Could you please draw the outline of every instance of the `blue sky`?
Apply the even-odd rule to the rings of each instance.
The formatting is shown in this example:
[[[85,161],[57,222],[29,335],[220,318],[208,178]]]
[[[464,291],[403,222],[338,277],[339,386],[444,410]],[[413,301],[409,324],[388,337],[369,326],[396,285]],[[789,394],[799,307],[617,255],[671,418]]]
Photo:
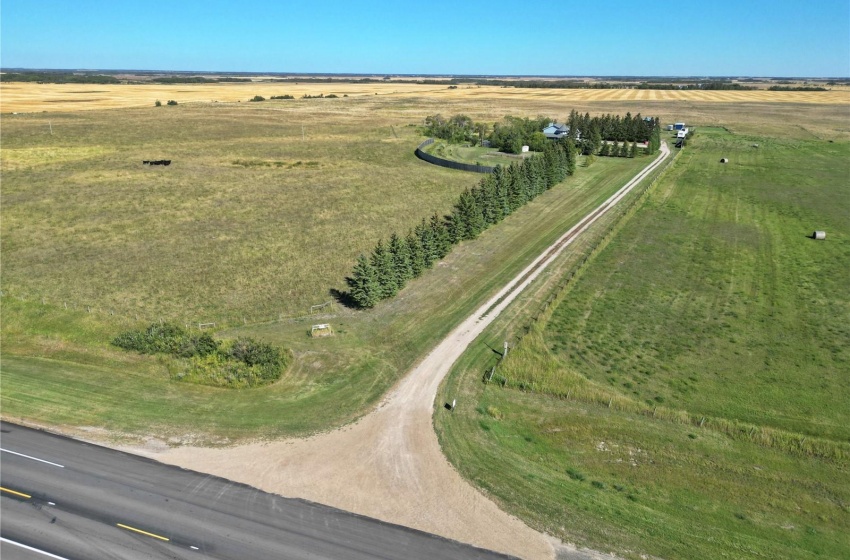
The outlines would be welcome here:
[[[292,2],[208,0],[204,1],[68,0],[2,0],[0,7],[0,63],[3,67],[406,74],[745,76],[850,77],[850,0],[681,0],[677,2],[565,0],[512,1],[442,0],[419,2],[312,0]]]

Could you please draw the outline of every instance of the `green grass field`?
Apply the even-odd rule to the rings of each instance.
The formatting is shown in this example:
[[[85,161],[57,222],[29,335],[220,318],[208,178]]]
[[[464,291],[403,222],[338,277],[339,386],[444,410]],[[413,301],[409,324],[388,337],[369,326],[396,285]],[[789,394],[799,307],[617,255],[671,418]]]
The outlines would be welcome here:
[[[3,190],[3,239],[2,408],[4,417],[69,427],[96,426],[130,438],[155,433],[179,441],[219,442],[310,433],[345,423],[364,413],[386,390],[464,316],[593,206],[619,187],[646,162],[642,160],[600,160],[472,243],[466,243],[395,297],[369,312],[353,312],[337,305],[314,317],[306,316],[306,305],[329,300],[328,288],[342,289],[357,252],[370,249],[377,239],[437,211],[448,212],[458,190],[474,184],[480,177],[425,164],[412,155],[420,137],[400,119],[406,104],[389,104],[381,116],[351,110],[335,119],[346,142],[337,155],[338,137],[308,140],[302,152],[287,156],[302,143],[299,120],[280,122],[295,138],[258,128],[267,138],[243,123],[261,109],[277,118],[278,109],[270,102],[263,107],[192,107],[172,116],[167,133],[218,126],[226,142],[180,148],[207,162],[209,169],[174,158],[169,169],[142,168],[141,159],[163,156],[164,148],[144,148],[157,138],[125,138],[121,166],[138,169],[110,178],[101,160],[17,165],[24,157],[45,157],[30,144],[56,142],[32,123],[3,130],[18,142],[3,144],[12,185]],[[171,382],[168,360],[133,355],[108,346],[116,333],[155,319],[154,311],[179,324],[216,320],[219,337],[254,336],[292,350],[295,360],[281,381],[265,388],[234,391]],[[54,137],[72,121],[93,138],[101,126],[118,134],[113,112],[53,117]],[[233,239],[222,250],[202,225],[216,200],[222,201],[221,217]],[[299,248],[304,239],[291,233],[304,228],[329,247],[325,255]],[[244,165],[244,161],[289,161],[319,162],[319,170],[259,165]],[[87,165],[109,180],[100,188],[85,186],[74,170],[88,174]],[[68,184],[46,180],[67,175],[82,185],[62,199],[67,205],[51,206]],[[321,339],[309,338],[310,324],[330,322],[337,335]],[[349,207],[358,191],[376,206],[363,217]],[[147,110],[130,110],[127,118],[138,118],[136,136],[146,131]],[[178,279],[211,258],[220,260],[190,281]],[[119,299],[130,287],[144,295],[142,303]],[[365,127],[363,123],[395,123],[398,141],[389,129]],[[284,222],[253,220],[252,215],[288,215]],[[27,217],[39,211],[55,216],[37,224]],[[304,107],[298,118],[319,120],[314,108]],[[380,165],[402,167],[386,175],[370,168]],[[344,216],[317,226],[317,214]],[[279,250],[281,257],[244,259],[243,255],[268,255]],[[184,219],[173,222],[158,216],[178,212]],[[183,315],[183,296],[196,313]],[[109,258],[97,256],[104,246],[113,246]],[[351,100],[322,100],[324,108]],[[75,246],[79,256],[68,260],[67,247]],[[162,193],[156,204],[147,199],[152,191]],[[269,192],[279,188],[289,194],[275,194],[271,205]],[[122,234],[130,221],[140,230]],[[132,205],[138,205],[143,216],[133,217]],[[155,220],[162,231],[143,226]],[[63,157],[79,157],[79,151],[69,150]],[[247,146],[230,154],[230,146]]]
[[[530,524],[571,541],[636,557],[643,553],[672,558],[848,557],[850,526],[847,452],[848,226],[846,106],[633,101],[582,102],[573,106],[545,99],[461,100],[383,96],[281,102],[185,104],[172,107],[3,116],[2,136],[0,356],[0,410],[5,418],[88,432],[91,437],[135,443],[150,435],[172,444],[221,444],[310,433],[341,425],[362,415],[454,325],[646,163],[645,159],[598,158],[594,164],[454,252],[394,298],[365,313],[334,306],[307,317],[308,306],[329,300],[329,289],[341,289],[357,254],[436,211],[447,212],[458,193],[479,177],[435,167],[414,158],[418,125],[429,113],[463,113],[491,123],[509,115],[636,112],[701,125],[697,138],[623,226],[612,212],[512,305],[460,362],[439,396],[459,398],[454,415],[438,412],[435,425],[445,450],[460,472]],[[279,382],[259,389],[231,390],[174,382],[166,360],[119,351],[108,343],[118,332],[162,318],[181,324],[216,322],[217,337],[254,336],[292,350],[295,362]],[[545,313],[540,307],[611,227],[617,231]],[[520,340],[498,374],[508,378],[507,388],[480,383],[503,340]],[[336,336],[311,340],[308,329],[316,322],[331,322]],[[173,159],[169,168],[142,167],[142,159]],[[824,243],[805,238],[816,228],[829,232]]]
[[[643,554],[668,558],[843,558],[850,554],[850,438],[847,401],[850,364],[850,272],[848,187],[850,143],[735,134],[723,129],[698,128],[697,137],[636,211],[536,323],[521,314],[493,325],[485,340],[522,339],[498,369],[497,380],[507,378],[507,386],[482,384],[482,374],[496,361],[491,352],[473,348],[461,360],[437,397],[468,403],[450,415],[437,412],[435,423],[443,448],[456,467],[502,505],[534,526],[570,541],[631,557]],[[807,238],[816,228],[829,232],[824,242]]]

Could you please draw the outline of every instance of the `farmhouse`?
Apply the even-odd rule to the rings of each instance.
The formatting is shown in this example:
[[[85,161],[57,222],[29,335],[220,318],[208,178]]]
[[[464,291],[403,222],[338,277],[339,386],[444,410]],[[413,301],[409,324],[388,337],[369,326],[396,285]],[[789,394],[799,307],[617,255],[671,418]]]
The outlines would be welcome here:
[[[552,139],[558,139],[565,138],[569,134],[570,128],[568,125],[559,124],[555,123],[551,123],[546,127],[542,131],[547,138]]]

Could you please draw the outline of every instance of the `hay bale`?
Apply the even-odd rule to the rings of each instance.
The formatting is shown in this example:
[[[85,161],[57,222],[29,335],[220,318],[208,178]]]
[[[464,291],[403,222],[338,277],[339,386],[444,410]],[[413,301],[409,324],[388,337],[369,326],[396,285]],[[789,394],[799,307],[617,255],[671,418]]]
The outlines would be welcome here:
[[[728,158],[722,158],[719,162],[724,164],[729,162]]]
[[[823,240],[827,237],[825,231],[821,231],[817,230],[818,231],[814,231],[812,235],[812,239],[819,240]]]

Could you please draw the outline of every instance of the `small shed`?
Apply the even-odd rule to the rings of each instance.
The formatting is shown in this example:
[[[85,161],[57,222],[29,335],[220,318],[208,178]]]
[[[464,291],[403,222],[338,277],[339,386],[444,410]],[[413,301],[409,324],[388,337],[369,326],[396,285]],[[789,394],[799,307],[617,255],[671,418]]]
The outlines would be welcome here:
[[[825,231],[815,230],[812,235],[812,239],[819,240],[824,240],[826,237],[826,233]]]

